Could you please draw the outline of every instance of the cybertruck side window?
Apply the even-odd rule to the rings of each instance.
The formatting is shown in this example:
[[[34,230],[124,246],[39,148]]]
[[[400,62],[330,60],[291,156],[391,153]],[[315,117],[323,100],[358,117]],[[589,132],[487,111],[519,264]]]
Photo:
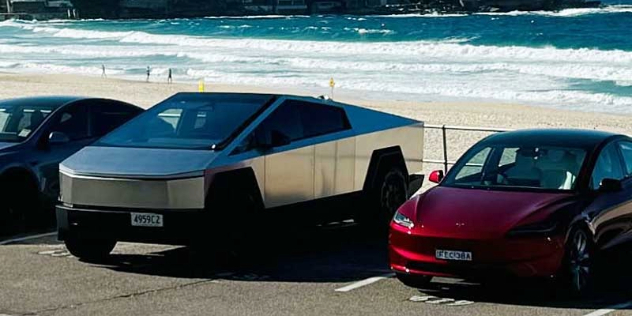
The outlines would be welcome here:
[[[259,125],[259,127],[240,144],[232,154],[236,154],[247,151],[255,147],[254,140],[254,133],[266,133],[277,132],[282,134],[291,142],[309,138],[347,130],[351,128],[349,121],[343,109],[332,106],[294,100],[288,100],[280,106],[268,117]]]
[[[289,100],[284,103],[262,123],[262,126],[269,131],[275,130],[280,132],[287,136],[291,141],[295,141],[350,129],[350,125],[346,116],[343,110],[336,107],[293,100]]]

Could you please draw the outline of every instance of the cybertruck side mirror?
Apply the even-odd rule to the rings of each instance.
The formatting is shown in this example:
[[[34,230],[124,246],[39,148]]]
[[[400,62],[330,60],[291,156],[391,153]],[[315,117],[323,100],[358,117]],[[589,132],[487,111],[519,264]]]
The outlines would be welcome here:
[[[604,178],[601,182],[599,189],[599,191],[604,192],[618,192],[623,190],[622,180],[618,180],[609,178]]]
[[[444,172],[441,170],[436,170],[431,172],[428,179],[431,182],[439,184],[443,179],[444,177]]]
[[[48,144],[51,145],[65,144],[69,142],[70,142],[70,140],[68,136],[64,133],[60,132],[51,132],[49,135],[48,140]]]

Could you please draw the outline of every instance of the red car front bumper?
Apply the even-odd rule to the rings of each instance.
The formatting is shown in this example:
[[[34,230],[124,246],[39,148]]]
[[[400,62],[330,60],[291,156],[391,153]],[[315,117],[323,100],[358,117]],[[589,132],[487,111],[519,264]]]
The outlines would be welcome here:
[[[549,277],[555,275],[561,266],[564,254],[564,242],[563,237],[541,237],[507,238],[491,240],[478,240],[446,237],[442,238],[425,236],[418,231],[408,229],[392,223],[389,238],[389,255],[390,267],[394,272],[422,275],[452,277],[478,277],[510,275],[520,277]],[[447,250],[472,252],[472,261],[449,261],[436,258],[436,250]]]

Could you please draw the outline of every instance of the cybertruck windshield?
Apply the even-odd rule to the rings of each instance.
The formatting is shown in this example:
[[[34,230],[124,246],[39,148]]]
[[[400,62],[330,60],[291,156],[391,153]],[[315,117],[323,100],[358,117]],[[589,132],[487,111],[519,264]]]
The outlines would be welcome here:
[[[55,108],[55,106],[50,106],[40,105],[34,106],[27,103],[22,104],[10,103],[0,103],[0,142],[21,142],[27,139],[41,124],[44,120]]]
[[[218,149],[234,134],[240,129],[273,99],[271,95],[219,94],[179,94],[153,107],[103,138],[95,145],[99,146],[151,148],[192,149]]]
[[[536,147],[530,146],[526,147],[506,146],[484,146],[472,150],[460,161],[448,175],[443,184],[447,186],[492,189],[532,189],[569,191],[575,188],[577,178],[586,156],[586,151],[580,148],[562,147]]]

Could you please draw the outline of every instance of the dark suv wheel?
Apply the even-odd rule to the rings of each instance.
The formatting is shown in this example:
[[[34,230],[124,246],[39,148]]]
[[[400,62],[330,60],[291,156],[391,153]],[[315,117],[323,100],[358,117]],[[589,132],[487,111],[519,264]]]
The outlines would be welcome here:
[[[0,199],[3,201],[0,204],[0,235],[7,235],[19,233],[30,227],[39,227],[44,220],[41,216],[41,210],[39,202],[40,200],[39,192],[36,185],[29,180],[26,175],[17,173],[3,176],[0,180]]]

